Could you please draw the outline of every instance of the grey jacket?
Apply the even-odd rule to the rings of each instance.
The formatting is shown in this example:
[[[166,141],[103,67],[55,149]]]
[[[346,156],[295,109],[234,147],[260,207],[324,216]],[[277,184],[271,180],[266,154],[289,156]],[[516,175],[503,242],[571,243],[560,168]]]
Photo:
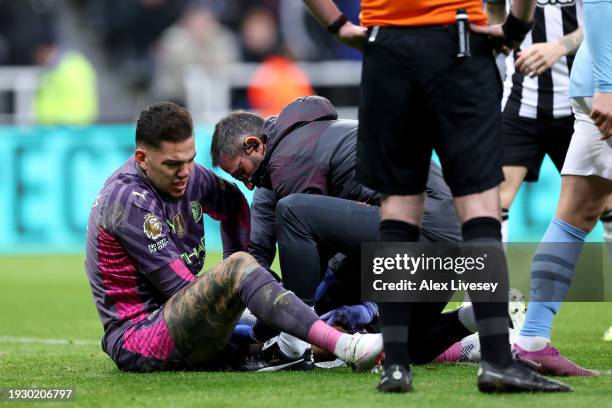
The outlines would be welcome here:
[[[249,251],[263,266],[269,267],[276,253],[275,220],[275,207],[277,201],[293,193],[310,193],[342,198],[376,205],[380,205],[380,194],[362,185],[355,180],[355,169],[357,149],[357,121],[338,119],[337,112],[329,100],[315,95],[298,99],[287,106],[278,117],[267,119],[262,129],[262,135],[266,140],[266,154],[256,173],[262,180],[261,186],[256,189],[251,207],[251,235]],[[452,195],[442,176],[440,168],[432,161],[427,184],[427,195],[423,225],[423,234],[433,241],[461,241],[461,233],[452,202]]]

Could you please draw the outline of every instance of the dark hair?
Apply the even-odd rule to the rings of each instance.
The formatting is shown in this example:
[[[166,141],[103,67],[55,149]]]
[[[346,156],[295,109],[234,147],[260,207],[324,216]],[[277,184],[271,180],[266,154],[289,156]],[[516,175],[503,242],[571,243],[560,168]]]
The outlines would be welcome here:
[[[136,145],[145,145],[154,148],[159,148],[162,142],[181,142],[193,136],[193,122],[190,113],[184,108],[172,102],[159,102],[146,107],[140,114],[137,121],[136,130]]]
[[[240,154],[243,147],[242,144],[245,136],[252,135],[259,135],[262,127],[264,123],[264,119],[259,115],[242,111],[237,111],[231,113],[222,119],[216,124],[212,139],[211,150],[212,166],[218,166],[222,157],[234,157]]]

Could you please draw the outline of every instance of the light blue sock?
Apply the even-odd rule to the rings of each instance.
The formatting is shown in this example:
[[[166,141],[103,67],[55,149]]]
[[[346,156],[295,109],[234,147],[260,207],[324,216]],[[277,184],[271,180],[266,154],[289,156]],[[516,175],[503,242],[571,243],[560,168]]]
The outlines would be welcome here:
[[[524,325],[521,331],[521,336],[538,336],[550,339],[552,321],[570,287],[575,271],[575,266],[582,249],[587,233],[557,218],[553,218],[546,231],[533,259],[531,281],[530,300]]]

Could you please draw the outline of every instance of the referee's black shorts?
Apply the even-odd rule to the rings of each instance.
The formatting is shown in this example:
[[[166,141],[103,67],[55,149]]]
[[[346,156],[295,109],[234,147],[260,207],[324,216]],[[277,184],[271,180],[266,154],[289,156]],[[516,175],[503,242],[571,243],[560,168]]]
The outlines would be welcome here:
[[[519,166],[528,168],[525,181],[533,182],[538,180],[540,169],[545,155],[547,153],[560,173],[561,171],[573,133],[574,121],[573,114],[568,117],[535,119],[521,117],[505,111],[502,115],[502,166]]]
[[[482,192],[498,185],[503,179],[501,168],[500,133],[501,128],[500,111],[501,83],[494,59],[491,45],[487,37],[471,33],[471,58],[457,59],[457,40],[453,27],[381,27],[374,39],[372,33],[365,44],[359,116],[358,175],[362,183],[384,194],[404,195],[417,194],[425,190],[432,147],[440,157],[445,179],[455,197]]]

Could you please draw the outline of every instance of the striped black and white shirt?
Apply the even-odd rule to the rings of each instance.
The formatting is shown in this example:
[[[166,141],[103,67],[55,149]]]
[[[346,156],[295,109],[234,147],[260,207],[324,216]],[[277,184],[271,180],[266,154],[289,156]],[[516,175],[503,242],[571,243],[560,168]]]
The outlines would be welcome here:
[[[518,51],[514,51],[506,60],[506,78],[504,84],[504,92],[502,102],[502,108],[505,113],[533,119],[566,117],[572,114],[569,102],[569,74],[574,59],[573,55],[563,57],[541,75],[531,78],[515,71],[514,65]],[[576,30],[582,23],[582,0],[538,0],[534,18],[534,27],[521,44],[520,49],[525,49],[535,43],[552,42]]]

